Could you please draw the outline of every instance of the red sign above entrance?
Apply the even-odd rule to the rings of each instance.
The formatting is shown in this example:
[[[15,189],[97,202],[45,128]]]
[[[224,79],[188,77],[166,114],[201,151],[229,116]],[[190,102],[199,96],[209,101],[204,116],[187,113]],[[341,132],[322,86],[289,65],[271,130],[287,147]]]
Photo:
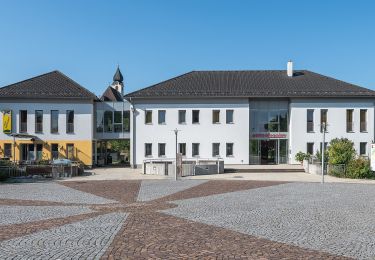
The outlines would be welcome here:
[[[253,136],[251,137],[256,138],[268,138],[283,139],[287,138],[287,134],[281,133],[255,133],[251,135]]]

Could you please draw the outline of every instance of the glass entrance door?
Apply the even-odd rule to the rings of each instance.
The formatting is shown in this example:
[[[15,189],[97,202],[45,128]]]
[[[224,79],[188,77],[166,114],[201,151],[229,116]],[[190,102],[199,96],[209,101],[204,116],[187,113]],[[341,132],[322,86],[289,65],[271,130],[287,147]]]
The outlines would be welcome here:
[[[277,140],[261,140],[260,143],[260,150],[261,164],[276,164],[277,162]]]

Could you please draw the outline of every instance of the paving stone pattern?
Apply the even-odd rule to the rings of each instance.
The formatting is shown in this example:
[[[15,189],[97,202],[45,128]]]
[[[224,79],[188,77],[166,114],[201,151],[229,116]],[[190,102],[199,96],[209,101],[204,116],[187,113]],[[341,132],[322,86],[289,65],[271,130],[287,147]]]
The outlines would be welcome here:
[[[0,244],[0,259],[89,259],[99,259],[111,243],[114,236],[121,227],[127,216],[127,213],[110,213],[86,220],[39,232],[29,235],[5,241]]]
[[[371,185],[347,184],[291,183],[268,187],[179,201],[174,201],[179,206],[163,211],[174,216],[229,229],[246,234],[284,243],[292,244],[302,247],[360,259],[375,259],[375,227],[374,223],[375,215],[375,187]]]
[[[148,201],[153,200],[184,190],[206,182],[205,180],[180,180],[176,181],[172,180],[145,180],[147,181],[142,181],[138,197],[138,201]]]
[[[35,221],[44,220],[55,218],[61,218],[81,214],[90,213],[93,211],[87,207],[81,206],[0,206],[0,225],[9,225],[22,223]]]
[[[0,199],[32,200],[47,201],[68,203],[89,204],[100,204],[113,203],[117,201],[115,201],[103,198],[89,193],[83,192],[57,184],[57,183],[49,182],[51,183],[30,183],[14,184],[0,185]]]

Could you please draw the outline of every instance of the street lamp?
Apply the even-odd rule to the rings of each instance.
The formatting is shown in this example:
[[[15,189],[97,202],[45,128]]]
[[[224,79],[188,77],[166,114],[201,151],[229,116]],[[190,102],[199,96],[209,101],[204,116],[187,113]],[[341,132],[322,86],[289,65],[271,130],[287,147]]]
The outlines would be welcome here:
[[[174,148],[176,148],[175,153],[176,157],[175,162],[175,180],[177,180],[177,172],[178,168],[177,164],[178,156],[178,132],[181,131],[176,128],[177,129],[173,130],[175,134],[175,143],[176,147]]]

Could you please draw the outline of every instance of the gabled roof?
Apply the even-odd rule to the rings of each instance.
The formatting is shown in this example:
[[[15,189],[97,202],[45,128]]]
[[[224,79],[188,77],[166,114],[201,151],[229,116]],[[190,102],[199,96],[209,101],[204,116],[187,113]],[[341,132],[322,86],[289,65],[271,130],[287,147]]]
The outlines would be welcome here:
[[[246,71],[193,71],[137,91],[127,94],[124,98],[130,98],[191,97],[375,97],[375,91],[364,88],[329,77],[306,70],[295,71],[293,77],[288,77],[285,70],[275,70],[253,71],[248,70]]]
[[[38,76],[16,83],[0,88],[0,98],[11,98],[34,99],[54,98],[63,99],[86,99],[93,100],[98,98],[92,93],[59,71],[56,70],[42,75]]]
[[[123,97],[122,97],[121,93],[120,93],[115,89],[110,86],[109,86],[102,95],[100,99],[103,101],[123,101]]]

